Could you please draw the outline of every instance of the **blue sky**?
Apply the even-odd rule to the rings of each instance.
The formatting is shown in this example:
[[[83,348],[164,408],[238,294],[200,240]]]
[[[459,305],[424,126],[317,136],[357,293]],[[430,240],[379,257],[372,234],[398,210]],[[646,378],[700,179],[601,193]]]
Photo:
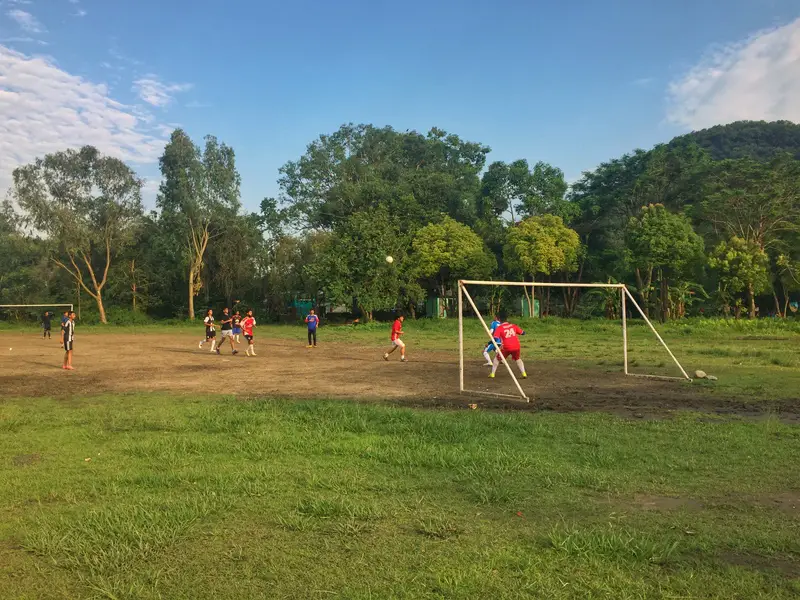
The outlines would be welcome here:
[[[297,2],[182,0],[0,0],[0,170],[7,171],[39,154],[89,142],[129,160],[147,181],[150,200],[158,181],[157,157],[170,128],[180,124],[197,140],[210,132],[236,149],[245,206],[254,210],[263,196],[277,194],[278,167],[301,155],[309,141],[349,121],[427,131],[432,125],[491,146],[490,160],[544,160],[562,168],[570,181],[597,164],[638,147],[648,147],[688,130],[743,118],[800,120],[800,4],[796,0],[594,1],[548,2],[454,0],[389,2],[381,0],[301,1]],[[0,174],[0,186],[8,184],[8,172]]]

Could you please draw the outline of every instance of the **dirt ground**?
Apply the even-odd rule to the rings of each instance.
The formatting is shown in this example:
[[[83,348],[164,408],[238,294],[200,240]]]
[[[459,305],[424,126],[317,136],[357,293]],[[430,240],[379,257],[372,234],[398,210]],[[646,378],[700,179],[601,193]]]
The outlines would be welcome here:
[[[257,357],[245,357],[243,343],[238,356],[232,356],[227,346],[219,356],[198,348],[196,336],[189,334],[86,334],[76,337],[73,373],[61,369],[63,352],[57,339],[44,340],[33,334],[1,333],[0,338],[0,391],[3,397],[85,397],[104,393],[171,392],[182,394],[234,394],[244,396],[314,397],[388,401],[414,406],[468,407],[471,403],[483,408],[566,411],[601,411],[638,418],[657,418],[679,409],[690,409],[719,414],[757,416],[770,413],[791,421],[800,421],[800,402],[748,402],[721,398],[691,384],[626,377],[622,374],[575,366],[561,361],[527,362],[528,379],[521,382],[532,402],[494,398],[475,393],[458,394],[458,358],[456,353],[409,351],[409,361],[402,364],[396,351],[387,363],[382,359],[383,347],[335,344],[307,350],[301,341],[257,339]],[[489,380],[480,356],[472,357],[465,364],[465,388],[479,392],[515,393],[514,384],[502,365],[495,380]]]

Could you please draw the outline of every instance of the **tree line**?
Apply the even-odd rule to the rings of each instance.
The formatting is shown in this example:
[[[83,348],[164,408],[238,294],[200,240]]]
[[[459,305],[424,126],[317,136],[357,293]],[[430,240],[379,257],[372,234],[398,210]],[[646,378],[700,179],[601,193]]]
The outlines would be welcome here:
[[[787,316],[800,289],[800,126],[786,122],[766,123],[743,122],[699,132],[605,162],[569,186],[560,168],[543,162],[488,162],[489,147],[434,128],[425,134],[369,125],[346,125],[311,142],[303,155],[280,168],[280,195],[263,199],[257,212],[243,211],[234,150],[210,135],[197,145],[182,129],[174,130],[159,162],[162,178],[154,211],[143,209],[142,182],[127,164],[88,146],[47,155],[14,171],[12,189],[0,212],[0,303],[74,302],[79,295],[93,303],[100,321],[106,322],[110,313],[192,318],[210,305],[243,303],[277,319],[298,297],[319,304],[351,306],[368,320],[383,310],[404,309],[414,315],[426,297],[451,298],[457,279],[627,283],[650,315],[666,321],[697,313],[754,318],[760,313]],[[543,315],[618,317],[618,295],[568,288],[537,288]],[[513,290],[486,290],[482,299],[494,308],[510,301]]]

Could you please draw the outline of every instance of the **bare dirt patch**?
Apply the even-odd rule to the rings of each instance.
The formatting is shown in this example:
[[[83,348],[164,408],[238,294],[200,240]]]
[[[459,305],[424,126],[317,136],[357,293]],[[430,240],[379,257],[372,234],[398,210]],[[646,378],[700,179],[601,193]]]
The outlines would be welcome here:
[[[38,463],[42,460],[40,454],[26,454],[14,456],[12,459],[12,463],[16,466],[21,467],[32,465]]]
[[[197,337],[184,332],[176,334],[138,334],[85,333],[77,332],[73,372],[61,370],[62,351],[57,340],[43,340],[34,335],[0,334],[0,389],[5,397],[32,397],[83,398],[105,393],[166,392],[191,395],[219,393],[246,396],[275,396],[297,398],[342,398],[389,401],[413,406],[466,408],[473,403],[484,409],[545,410],[550,411],[603,411],[634,418],[662,418],[674,411],[688,409],[735,416],[759,416],[773,413],[786,420],[800,421],[800,400],[748,402],[711,396],[708,391],[687,383],[640,379],[557,361],[528,363],[529,378],[521,383],[533,402],[495,399],[477,394],[458,394],[458,357],[453,353],[409,350],[409,362],[401,363],[396,352],[387,363],[382,358],[383,347],[323,343],[318,349],[306,349],[300,336],[297,341],[257,339],[258,357],[246,357],[243,351],[232,357],[229,347],[219,355],[210,353],[208,345],[199,350]],[[489,380],[478,356],[465,364],[465,384],[468,389],[514,394],[513,382],[501,367],[496,380]]]

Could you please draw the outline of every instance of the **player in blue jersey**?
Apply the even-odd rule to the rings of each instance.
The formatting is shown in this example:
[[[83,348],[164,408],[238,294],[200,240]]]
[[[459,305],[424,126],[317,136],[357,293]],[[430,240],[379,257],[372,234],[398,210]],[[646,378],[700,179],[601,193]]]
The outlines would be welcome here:
[[[305,323],[307,324],[308,332],[308,348],[317,348],[317,328],[320,322],[319,317],[315,314],[315,310],[311,309],[309,315],[305,319]]]
[[[495,345],[490,341],[485,348],[483,352],[483,356],[486,361],[485,366],[492,366],[493,362],[491,358],[489,353],[496,351]],[[495,315],[489,327],[491,332],[494,334],[495,330],[501,323]],[[494,339],[498,347],[501,345],[502,341],[500,338],[495,337]]]

